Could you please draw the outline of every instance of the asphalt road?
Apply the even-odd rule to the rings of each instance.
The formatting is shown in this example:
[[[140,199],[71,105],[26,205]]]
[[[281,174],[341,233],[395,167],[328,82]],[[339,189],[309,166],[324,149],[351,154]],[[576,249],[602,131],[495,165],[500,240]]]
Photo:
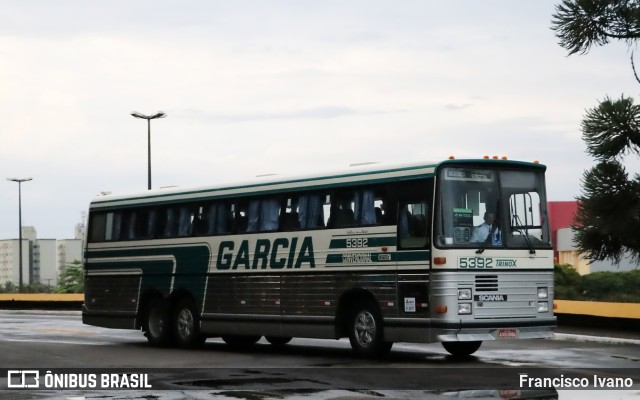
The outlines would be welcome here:
[[[640,341],[627,334],[596,337],[578,334],[565,330],[552,340],[508,340],[485,343],[474,356],[462,359],[451,358],[440,344],[418,344],[396,343],[390,355],[383,359],[370,360],[354,357],[347,340],[327,340],[295,339],[285,347],[275,347],[262,340],[250,349],[241,351],[232,349],[219,339],[209,339],[203,348],[196,350],[161,349],[150,347],[139,331],[115,330],[83,325],[78,312],[0,311],[0,398],[23,399],[31,398],[168,399],[197,398],[218,398],[256,400],[299,399],[462,398],[574,398],[637,399],[640,394]],[[601,384],[615,383],[619,386],[598,391],[569,390],[575,387],[541,388],[535,386],[543,378],[558,378],[561,384],[587,382],[592,386],[597,378]],[[39,389],[9,389],[9,374],[16,371],[39,371]],[[100,390],[90,386],[91,375],[98,381],[105,376],[115,376],[116,385],[125,386],[130,390]],[[132,376],[144,377],[144,388],[140,389],[130,381]],[[43,385],[48,370],[49,378],[58,377],[60,385]],[[61,381],[72,375],[77,381]]]

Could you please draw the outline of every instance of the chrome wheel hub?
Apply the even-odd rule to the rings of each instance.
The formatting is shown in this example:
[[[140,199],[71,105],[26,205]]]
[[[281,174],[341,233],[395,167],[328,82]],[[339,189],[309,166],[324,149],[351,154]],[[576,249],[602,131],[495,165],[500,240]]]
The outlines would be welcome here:
[[[355,337],[359,345],[363,347],[368,347],[372,344],[375,339],[376,335],[376,324],[374,316],[368,311],[362,311],[358,313],[355,319],[354,328]]]

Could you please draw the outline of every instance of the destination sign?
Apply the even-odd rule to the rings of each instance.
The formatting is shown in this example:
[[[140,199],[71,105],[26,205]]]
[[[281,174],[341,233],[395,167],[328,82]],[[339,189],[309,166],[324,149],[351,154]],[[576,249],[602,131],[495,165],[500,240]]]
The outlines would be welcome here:
[[[489,170],[462,169],[460,168],[449,168],[445,170],[445,180],[473,181],[476,182],[494,182],[494,172]]]

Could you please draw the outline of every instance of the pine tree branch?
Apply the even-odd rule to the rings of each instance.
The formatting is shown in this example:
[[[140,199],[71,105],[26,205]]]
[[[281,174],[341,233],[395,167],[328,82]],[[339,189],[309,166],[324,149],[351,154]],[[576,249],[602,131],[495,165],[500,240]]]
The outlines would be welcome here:
[[[637,82],[640,83],[640,79],[637,74],[634,62],[634,55],[632,51],[631,53],[631,57],[630,57],[632,69],[634,74],[634,76]]]

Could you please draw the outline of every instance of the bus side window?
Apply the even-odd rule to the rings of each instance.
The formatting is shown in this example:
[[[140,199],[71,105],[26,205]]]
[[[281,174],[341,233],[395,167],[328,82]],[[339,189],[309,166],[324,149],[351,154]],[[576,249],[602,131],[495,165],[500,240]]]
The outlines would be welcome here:
[[[157,232],[158,220],[158,208],[152,208],[148,210],[148,215],[145,238],[151,239],[155,237]]]
[[[192,218],[192,214],[190,208],[187,206],[179,206],[177,237],[186,237],[190,235]]]
[[[248,219],[246,232],[266,232],[277,231],[279,226],[280,201],[276,198],[267,198],[265,199],[254,199],[249,202],[248,213],[247,212]]]
[[[332,197],[332,200],[329,220],[327,226],[331,228],[335,228],[352,227],[356,225],[354,210],[353,192],[343,192]]]
[[[247,223],[246,232],[258,232],[259,228],[260,201],[254,199],[249,202],[247,214]]]
[[[148,226],[149,222],[150,214],[152,210],[148,208],[142,208],[135,211],[136,216],[135,221],[131,221],[133,224],[133,229],[132,236],[129,238],[135,240],[140,240],[149,239],[150,237],[148,233]]]
[[[298,206],[298,220],[300,228],[305,229],[315,229],[324,227],[324,213],[322,195],[303,195],[299,197]]]
[[[111,239],[112,241],[116,241],[121,240],[122,216],[123,218],[122,212],[114,212],[113,215],[112,231],[111,235]]]
[[[95,214],[92,214],[90,220],[90,229],[88,237],[88,242],[104,242],[106,239],[107,217],[107,213],[99,213]]]
[[[216,203],[218,202],[205,206],[203,218],[205,227],[205,233],[209,235],[223,234],[231,232],[230,231],[229,227],[232,226],[233,219],[232,206],[224,202]]]
[[[261,200],[259,231],[264,232],[270,232],[277,231],[279,228],[280,211],[281,207],[280,200],[277,198],[269,198]]]
[[[299,206],[299,199],[289,196],[285,198],[281,208],[279,225],[281,231],[292,231],[299,230],[300,228],[298,208]]]
[[[198,205],[193,208],[193,216],[191,221],[190,234],[192,236],[202,236],[205,232],[205,225],[203,213],[203,206]]]
[[[423,248],[428,244],[427,227],[427,220],[428,210],[426,201],[421,203],[400,203],[398,219],[398,236],[400,248]]]
[[[234,233],[243,233],[247,232],[248,220],[248,215],[247,211],[248,205],[242,202],[236,202],[234,205]]]
[[[119,240],[130,240],[134,238],[135,223],[137,215],[135,211],[127,211],[121,213],[121,225],[120,236]]]
[[[177,214],[176,210],[172,207],[167,207],[165,210],[165,223],[162,236],[165,238],[174,237],[177,235],[178,227],[178,222],[176,214]]]
[[[375,206],[375,194],[373,190],[361,190],[354,193],[354,209],[355,221],[358,226],[364,226],[377,225],[378,223]],[[381,210],[380,215],[381,217]]]

